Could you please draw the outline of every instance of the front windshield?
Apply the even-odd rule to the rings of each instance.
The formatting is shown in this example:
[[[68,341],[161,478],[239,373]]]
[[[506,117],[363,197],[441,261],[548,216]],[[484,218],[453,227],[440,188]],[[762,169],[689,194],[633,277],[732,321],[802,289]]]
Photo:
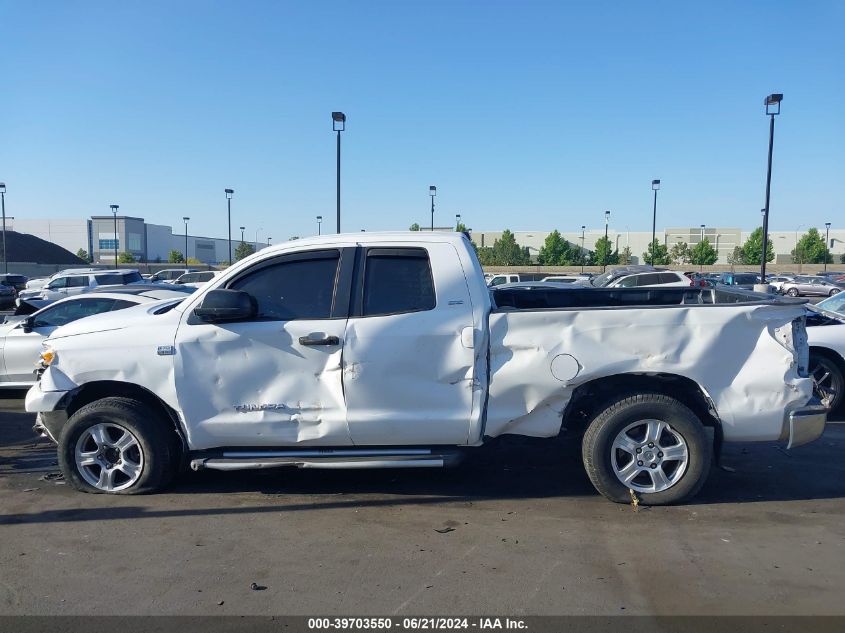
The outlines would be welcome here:
[[[819,302],[816,306],[821,309],[836,313],[842,316],[845,316],[845,293],[838,293]]]
[[[595,287],[603,287],[609,283],[614,277],[614,271],[608,271],[589,280],[590,284]]]

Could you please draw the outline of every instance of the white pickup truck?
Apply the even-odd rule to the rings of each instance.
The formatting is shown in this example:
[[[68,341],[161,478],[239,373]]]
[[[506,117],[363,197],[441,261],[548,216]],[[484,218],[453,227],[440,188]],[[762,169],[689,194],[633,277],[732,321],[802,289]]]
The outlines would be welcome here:
[[[633,492],[648,504],[676,503],[698,492],[723,441],[788,441],[790,447],[815,440],[823,431],[827,415],[806,372],[808,350],[803,305],[725,290],[693,288],[489,290],[471,244],[462,234],[414,233],[334,235],[304,239],[262,250],[236,264],[175,307],[150,304],[76,322],[58,329],[45,343],[40,380],[27,394],[26,410],[38,413],[36,428],[58,443],[59,462],[67,481],[81,491],[130,494],[160,490],[182,466],[224,470],[289,466],[316,468],[439,467],[456,463],[465,453],[504,433],[553,438],[563,429],[583,432],[582,453],[587,473],[598,491],[615,502],[630,501]]]

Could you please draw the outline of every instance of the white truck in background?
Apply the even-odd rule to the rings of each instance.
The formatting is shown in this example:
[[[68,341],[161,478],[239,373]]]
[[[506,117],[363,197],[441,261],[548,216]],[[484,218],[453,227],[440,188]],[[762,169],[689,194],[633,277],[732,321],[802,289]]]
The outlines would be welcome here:
[[[469,241],[462,234],[418,233],[331,234],[267,248],[239,262],[175,307],[151,304],[86,319],[58,329],[46,342],[39,382],[27,393],[26,409],[37,414],[36,428],[58,443],[59,463],[67,481],[81,491],[132,494],[163,488],[184,463],[195,469],[438,467],[453,464],[464,454],[503,434],[553,438],[564,428],[583,431],[582,453],[586,471],[598,491],[614,502],[630,501],[631,490],[648,504],[677,503],[695,494],[704,482],[721,441],[787,441],[790,447],[815,440],[823,431],[827,415],[808,376],[804,308],[785,299],[764,300],[735,291],[694,288],[597,289],[591,288],[489,289]]]

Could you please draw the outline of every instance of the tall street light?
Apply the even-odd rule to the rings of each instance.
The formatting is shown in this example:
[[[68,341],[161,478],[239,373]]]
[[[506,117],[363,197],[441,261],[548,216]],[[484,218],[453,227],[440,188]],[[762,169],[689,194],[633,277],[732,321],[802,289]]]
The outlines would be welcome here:
[[[585,225],[582,225],[581,228],[582,233],[581,238],[581,251],[580,256],[581,262],[581,273],[585,272],[584,271],[584,262],[585,258],[584,254],[585,230]]]
[[[700,242],[703,242],[705,238],[704,239],[705,231],[705,224],[701,224],[700,227],[701,229],[701,233]],[[704,259],[700,260],[700,272],[703,272],[703,260]]]
[[[460,214],[456,214],[456,232],[459,228],[461,220],[461,216]]]
[[[656,226],[656,215],[657,193],[660,188],[660,180],[657,179],[652,180],[653,200],[653,224],[652,228],[651,255],[651,265],[654,266],[655,254]]]
[[[434,199],[436,195],[436,186],[429,186],[429,193],[431,200],[431,231],[434,232],[434,210],[435,206],[434,203]]]
[[[227,187],[224,191],[227,199],[227,219],[228,241],[228,253],[229,259],[228,259],[230,266],[232,263],[232,252],[231,229],[231,201],[234,190]]]
[[[321,229],[322,217],[323,216],[320,215],[316,216],[318,231],[318,236],[321,235]]]
[[[342,112],[332,112],[332,117],[333,131],[337,133],[336,169],[336,227],[336,232],[341,233],[341,132],[345,130],[346,115]]]
[[[830,241],[829,234],[831,223],[826,221],[825,226],[826,228],[825,253],[824,271],[827,272],[827,267],[828,259],[830,259]]]
[[[603,272],[606,271],[607,260],[609,247],[608,232],[609,219],[611,214],[610,209],[605,212],[605,250],[603,258]]]
[[[766,283],[766,267],[768,235],[768,224],[770,205],[770,191],[772,164],[773,142],[775,118],[780,112],[780,105],[784,94],[773,93],[767,96],[764,101],[766,111],[766,115],[770,116],[770,128],[768,152],[768,160],[765,199],[765,205],[763,223],[761,267],[761,283]]]
[[[798,258],[799,270],[799,275],[802,272],[803,258],[802,254],[799,250],[798,246],[799,242],[799,233],[800,229],[804,227],[804,224],[801,224],[796,227],[795,232],[795,246],[793,260],[793,264],[795,263],[794,259]]]
[[[254,247],[254,252],[257,252],[258,250],[257,246],[258,242],[258,234],[260,230],[263,230],[263,227],[258,227],[256,230],[255,234]]]
[[[241,232],[241,243],[245,242],[244,241],[244,236],[245,226],[240,226],[239,228]]]
[[[4,269],[5,273],[8,273],[8,259],[6,249],[6,225],[5,200],[6,186],[4,182],[0,182],[0,205],[2,205],[2,237],[3,257]]]
[[[271,246],[272,237],[268,236],[267,241],[268,247]]]
[[[183,219],[185,226],[185,245],[184,260],[185,268],[187,271],[188,265],[188,223],[190,218],[184,215]],[[232,263],[230,260],[230,265]]]
[[[114,258],[115,256],[114,266],[115,270],[118,266],[118,243],[117,220],[117,212],[120,206],[116,204],[111,204],[110,208],[113,214],[114,222]]]

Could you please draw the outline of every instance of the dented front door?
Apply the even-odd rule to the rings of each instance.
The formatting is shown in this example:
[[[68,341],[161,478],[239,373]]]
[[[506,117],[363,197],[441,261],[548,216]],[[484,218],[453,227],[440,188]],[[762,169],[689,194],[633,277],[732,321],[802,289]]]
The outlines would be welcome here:
[[[208,324],[189,314],[180,326],[176,340],[175,379],[180,406],[185,415],[191,447],[195,449],[229,446],[263,447],[293,445],[343,446],[351,444],[346,421],[346,409],[341,380],[341,363],[348,302],[348,290],[337,292],[342,266],[342,249],[324,249],[277,257],[250,269],[227,284],[227,288],[246,291],[257,300],[258,318],[247,322]]]

